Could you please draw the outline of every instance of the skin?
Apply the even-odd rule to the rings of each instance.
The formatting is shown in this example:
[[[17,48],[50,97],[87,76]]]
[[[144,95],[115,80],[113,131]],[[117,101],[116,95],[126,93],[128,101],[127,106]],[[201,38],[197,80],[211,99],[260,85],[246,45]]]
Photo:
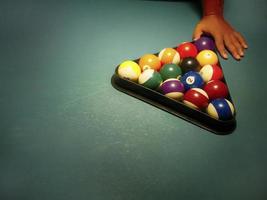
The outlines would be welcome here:
[[[224,59],[228,59],[227,50],[236,60],[240,60],[244,55],[244,52],[248,47],[247,43],[242,35],[238,32],[220,15],[206,15],[208,16],[204,16],[196,26],[193,35],[193,40],[197,40],[203,34],[207,34],[213,36],[217,48],[220,54]]]

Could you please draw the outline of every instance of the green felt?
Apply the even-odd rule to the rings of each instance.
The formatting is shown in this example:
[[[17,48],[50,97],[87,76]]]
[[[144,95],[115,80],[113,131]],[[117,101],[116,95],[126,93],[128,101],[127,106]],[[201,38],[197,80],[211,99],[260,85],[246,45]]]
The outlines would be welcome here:
[[[63,1],[0,1],[0,186],[0,200],[71,200],[75,199],[84,200],[142,200],[175,200],[179,199],[208,200],[260,200],[267,199],[267,161],[266,108],[267,88],[266,79],[267,69],[266,65],[267,5],[265,0],[239,0],[225,1],[225,16],[237,30],[244,34],[249,45],[245,58],[239,63],[231,58],[227,61],[221,60],[228,86],[237,110],[237,128],[232,134],[225,136],[215,135],[148,104],[115,90],[110,83],[110,79],[117,65],[124,60],[137,58],[146,53],[155,53],[166,47],[172,47],[181,42],[190,40],[195,25],[200,18],[198,8],[193,2],[179,1],[96,1],[91,0]]]

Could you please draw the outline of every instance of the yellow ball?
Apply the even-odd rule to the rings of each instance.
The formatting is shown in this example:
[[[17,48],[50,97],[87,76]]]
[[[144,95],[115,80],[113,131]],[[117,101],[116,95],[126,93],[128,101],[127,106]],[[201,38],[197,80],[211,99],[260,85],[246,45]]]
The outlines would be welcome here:
[[[158,71],[161,67],[161,63],[158,57],[152,54],[146,54],[140,58],[139,63],[140,68],[141,66],[142,71],[145,71],[147,69],[153,69]]]
[[[141,73],[141,69],[139,65],[133,61],[127,60],[120,64],[120,65],[118,69],[118,73],[121,78],[125,78],[133,81],[137,81]]]
[[[203,50],[199,52],[196,58],[200,64],[202,66],[206,65],[210,64],[208,65],[213,65],[218,63],[218,58],[216,54],[217,53],[212,52],[214,51],[208,50]]]

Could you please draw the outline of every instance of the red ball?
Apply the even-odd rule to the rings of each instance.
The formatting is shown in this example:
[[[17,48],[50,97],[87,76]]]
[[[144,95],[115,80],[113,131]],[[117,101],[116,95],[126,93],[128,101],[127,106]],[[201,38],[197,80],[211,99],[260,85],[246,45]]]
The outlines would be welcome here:
[[[198,51],[195,45],[190,42],[185,42],[181,44],[177,47],[177,50],[180,55],[181,60],[182,59],[188,57],[196,57],[198,53]]]
[[[223,77],[223,72],[221,68],[217,65],[204,65],[199,72],[204,81],[204,82],[208,82],[212,80],[221,80]]]
[[[219,98],[225,98],[227,97],[229,92],[227,87],[226,84],[219,80],[211,80],[213,81],[209,81],[204,87],[204,89],[208,95],[210,100],[216,99]]]
[[[183,102],[187,105],[192,108],[199,109],[201,109],[207,107],[209,102],[209,98],[206,92],[203,90],[199,88],[192,88],[185,93]]]

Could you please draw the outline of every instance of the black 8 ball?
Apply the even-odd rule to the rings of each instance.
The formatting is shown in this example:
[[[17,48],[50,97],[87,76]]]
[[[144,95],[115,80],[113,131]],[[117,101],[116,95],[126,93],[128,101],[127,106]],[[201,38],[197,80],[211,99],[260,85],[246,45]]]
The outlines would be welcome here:
[[[186,57],[188,58],[185,58],[181,61],[180,66],[183,72],[184,73],[185,73],[189,71],[195,71],[199,70],[200,63],[199,65],[199,63],[195,58],[191,57]]]

